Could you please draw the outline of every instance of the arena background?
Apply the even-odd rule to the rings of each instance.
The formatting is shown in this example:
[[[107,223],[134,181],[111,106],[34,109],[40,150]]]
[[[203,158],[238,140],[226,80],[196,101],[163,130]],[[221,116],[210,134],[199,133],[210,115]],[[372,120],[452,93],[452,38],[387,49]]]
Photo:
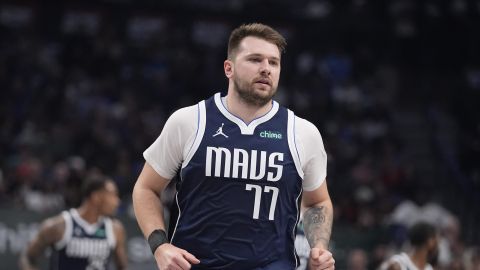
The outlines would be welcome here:
[[[127,228],[130,269],[152,269],[154,264],[133,217],[131,206],[131,190],[143,164],[142,152],[158,136],[168,115],[181,106],[190,105],[219,91],[225,91],[227,84],[222,68],[229,31],[241,23],[258,21],[272,25],[287,37],[287,51],[282,60],[282,75],[277,100],[296,111],[298,115],[315,123],[321,131],[328,156],[328,182],[335,209],[332,249],[337,260],[337,269],[375,269],[381,261],[404,246],[406,228],[418,219],[437,224],[442,236],[440,269],[473,269],[472,263],[480,263],[480,0],[429,1],[397,0],[380,1],[276,0],[257,1],[251,0],[174,0],[160,1],[107,0],[101,1],[65,1],[61,3],[46,1],[1,1],[0,6],[0,260],[2,269],[16,269],[17,257],[42,219],[78,203],[78,188],[85,175],[96,173],[111,175],[120,188],[122,203],[118,215]]]

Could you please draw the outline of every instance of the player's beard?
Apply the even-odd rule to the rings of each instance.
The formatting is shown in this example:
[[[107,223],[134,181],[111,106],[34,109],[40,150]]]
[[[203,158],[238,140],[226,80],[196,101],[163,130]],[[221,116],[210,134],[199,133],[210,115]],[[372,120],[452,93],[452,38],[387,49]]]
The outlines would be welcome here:
[[[268,93],[263,95],[259,93],[255,90],[253,85],[246,81],[234,77],[234,87],[236,91],[244,102],[248,104],[261,107],[265,105],[271,101],[277,90],[277,88],[272,85]]]

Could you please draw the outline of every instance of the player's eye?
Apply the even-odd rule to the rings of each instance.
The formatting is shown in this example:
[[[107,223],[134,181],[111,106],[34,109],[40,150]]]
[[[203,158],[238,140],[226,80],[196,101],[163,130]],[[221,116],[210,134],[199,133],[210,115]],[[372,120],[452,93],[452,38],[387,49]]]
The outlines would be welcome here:
[[[268,63],[270,63],[270,65],[274,66],[278,66],[279,64],[279,62],[275,60],[272,60]]]

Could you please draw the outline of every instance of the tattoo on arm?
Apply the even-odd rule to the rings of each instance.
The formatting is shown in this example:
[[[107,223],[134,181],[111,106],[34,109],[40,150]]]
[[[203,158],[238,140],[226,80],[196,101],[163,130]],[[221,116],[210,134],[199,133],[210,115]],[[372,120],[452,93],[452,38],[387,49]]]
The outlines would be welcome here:
[[[304,227],[304,231],[307,239],[311,247],[315,247],[319,242],[325,247],[323,248],[328,248],[331,233],[333,217],[331,212],[324,206],[320,206],[318,207],[312,207],[307,210],[304,214],[304,221],[303,219]]]

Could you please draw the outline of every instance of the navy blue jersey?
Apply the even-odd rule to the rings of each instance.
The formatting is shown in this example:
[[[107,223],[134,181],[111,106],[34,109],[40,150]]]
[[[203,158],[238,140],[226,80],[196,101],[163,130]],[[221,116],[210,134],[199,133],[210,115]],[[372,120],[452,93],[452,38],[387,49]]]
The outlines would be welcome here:
[[[102,270],[107,269],[111,256],[113,250],[115,246],[115,239],[111,219],[107,218],[103,218],[94,224],[89,224],[81,218],[75,208],[62,213],[66,225],[64,234],[62,239],[57,243],[54,246],[51,258],[51,269],[55,270],[59,269],[78,270]]]
[[[179,215],[172,239],[173,244],[190,252],[202,262],[198,265],[194,265],[192,269],[294,269],[298,263],[294,245],[296,225],[299,217],[299,205],[302,189],[302,174],[294,142],[294,114],[274,101],[270,112],[247,125],[226,110],[218,93],[213,97],[199,103],[199,123],[196,138],[180,173],[181,180],[176,198],[179,211]]]

